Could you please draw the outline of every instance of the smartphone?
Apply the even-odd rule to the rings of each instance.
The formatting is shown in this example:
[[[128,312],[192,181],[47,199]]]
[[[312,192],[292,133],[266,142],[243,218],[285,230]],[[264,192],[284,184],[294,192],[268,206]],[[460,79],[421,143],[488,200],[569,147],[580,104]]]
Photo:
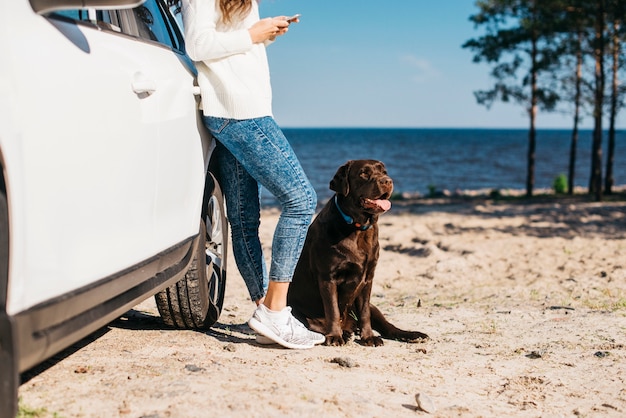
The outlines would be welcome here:
[[[300,14],[296,14],[292,16],[287,18],[288,23],[292,23],[293,22],[301,16]]]

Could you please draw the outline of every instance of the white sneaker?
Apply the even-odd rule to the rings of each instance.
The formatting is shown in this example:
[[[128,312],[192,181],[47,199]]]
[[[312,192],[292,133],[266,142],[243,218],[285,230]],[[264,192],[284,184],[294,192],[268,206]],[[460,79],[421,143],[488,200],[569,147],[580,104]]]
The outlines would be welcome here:
[[[256,343],[260,345],[274,345],[279,344],[269,338],[257,333],[255,339]],[[325,337],[321,334],[314,332],[310,332],[321,336],[322,337],[316,337],[314,338],[315,342],[315,344],[320,344],[324,342],[325,342]]]
[[[287,348],[296,349],[307,349],[312,347],[325,341],[325,336],[309,330],[291,314],[291,308],[287,307],[278,312],[270,311],[265,305],[261,304],[255,311],[252,317],[248,322],[249,326],[260,335]],[[265,339],[261,338],[260,344],[265,344],[269,342]]]
[[[264,336],[264,335],[256,333],[256,343],[262,345],[269,345],[278,344],[269,338]]]

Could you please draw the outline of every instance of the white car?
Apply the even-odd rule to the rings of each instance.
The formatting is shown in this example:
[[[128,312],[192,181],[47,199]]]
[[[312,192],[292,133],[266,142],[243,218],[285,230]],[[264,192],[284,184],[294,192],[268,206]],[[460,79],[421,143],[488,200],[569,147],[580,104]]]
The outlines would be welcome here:
[[[16,415],[19,375],[123,314],[141,301],[153,295],[166,325],[183,328],[205,328],[216,323],[222,309],[226,276],[227,225],[221,190],[210,169],[210,158],[214,143],[200,121],[194,65],[184,51],[184,41],[176,18],[163,0],[2,0],[0,4],[0,217],[0,418]]]

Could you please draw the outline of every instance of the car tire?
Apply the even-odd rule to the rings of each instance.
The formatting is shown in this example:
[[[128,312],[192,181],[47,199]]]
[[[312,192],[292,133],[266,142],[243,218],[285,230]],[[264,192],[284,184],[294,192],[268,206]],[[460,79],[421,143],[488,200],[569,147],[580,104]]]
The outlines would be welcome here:
[[[227,261],[228,227],[223,196],[218,183],[210,172],[206,182],[203,212],[200,224],[200,229],[198,242],[192,262],[183,279],[160,292],[155,295],[156,304],[159,312],[165,324],[172,327],[182,329],[206,329],[213,325],[218,320],[223,306],[226,282]]]

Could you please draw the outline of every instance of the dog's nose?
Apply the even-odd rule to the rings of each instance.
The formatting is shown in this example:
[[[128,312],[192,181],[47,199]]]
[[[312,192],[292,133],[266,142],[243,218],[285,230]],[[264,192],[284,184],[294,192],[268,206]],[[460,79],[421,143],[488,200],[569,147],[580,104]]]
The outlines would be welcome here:
[[[383,176],[379,181],[379,184],[383,186],[392,186],[393,184],[393,182],[391,178],[387,176]]]

